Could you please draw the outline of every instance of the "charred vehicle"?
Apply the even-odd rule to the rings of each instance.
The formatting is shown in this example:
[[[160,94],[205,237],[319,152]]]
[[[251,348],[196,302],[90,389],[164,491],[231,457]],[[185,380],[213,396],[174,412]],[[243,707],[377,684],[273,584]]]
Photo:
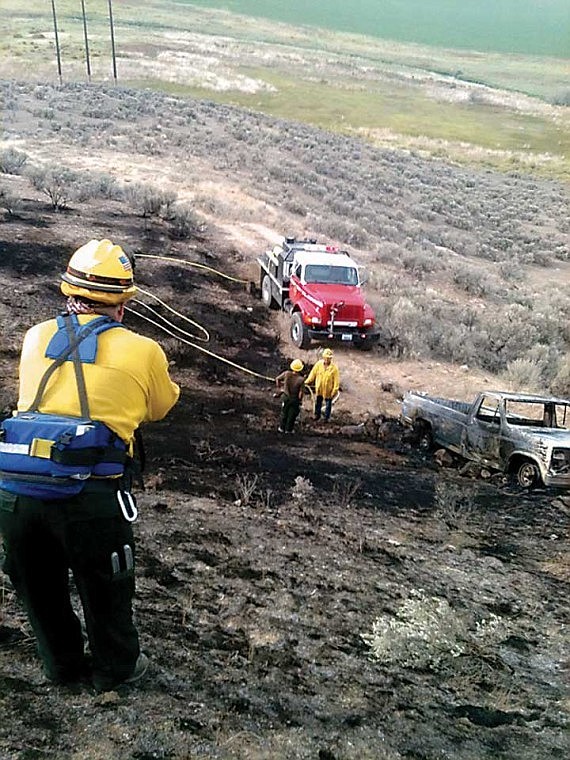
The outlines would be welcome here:
[[[443,399],[409,391],[404,397],[402,407],[402,421],[415,429],[419,445],[427,450],[435,444],[492,469],[512,474],[520,486],[528,488],[541,484],[566,488],[570,488],[570,400],[535,395],[500,392],[481,392],[472,403]]]
[[[305,240],[285,238],[283,243],[266,252],[257,259],[260,269],[260,284],[262,300],[268,308],[279,308],[291,315],[290,333],[292,342],[299,348],[308,349],[313,339],[322,342],[339,341],[349,343],[364,349],[371,347],[380,337],[375,325],[375,314],[365,299],[362,290],[362,281],[358,265],[348,254],[333,246],[318,244],[315,239]]]

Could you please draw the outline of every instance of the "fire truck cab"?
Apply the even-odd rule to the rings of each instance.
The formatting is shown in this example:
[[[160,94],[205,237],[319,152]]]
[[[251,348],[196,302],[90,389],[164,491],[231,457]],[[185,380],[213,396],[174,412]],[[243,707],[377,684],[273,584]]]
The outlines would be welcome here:
[[[293,343],[300,348],[308,348],[313,340],[321,342],[342,341],[363,348],[371,348],[378,338],[374,312],[364,299],[359,267],[349,254],[333,246],[318,244],[315,239],[300,240],[285,238],[282,244],[274,247],[259,258],[261,298],[267,307],[282,309],[291,315],[290,335]]]

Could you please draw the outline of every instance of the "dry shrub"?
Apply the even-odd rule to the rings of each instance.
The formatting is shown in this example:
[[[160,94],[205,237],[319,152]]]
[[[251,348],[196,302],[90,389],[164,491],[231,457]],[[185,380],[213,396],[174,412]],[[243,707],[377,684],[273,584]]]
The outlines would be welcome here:
[[[559,370],[552,383],[552,391],[556,394],[563,397],[568,398],[570,397],[570,357],[567,356],[559,365]]]
[[[13,148],[9,148],[0,152],[0,173],[15,175],[20,175],[24,168],[28,158],[27,154]]]
[[[258,484],[259,476],[256,474],[244,474],[237,474],[234,487],[234,494],[236,498],[236,505],[241,506],[249,506],[253,503]]]
[[[342,509],[350,508],[354,499],[360,490],[363,482],[359,480],[344,480],[340,482],[335,482],[333,489],[333,494],[332,498],[334,504]]]
[[[541,368],[534,360],[527,358],[519,358],[507,364],[507,368],[503,375],[506,381],[513,387],[519,390],[532,391],[539,391],[542,385],[542,373]]]
[[[300,504],[304,504],[312,501],[314,493],[314,487],[308,479],[300,475],[295,477],[294,484],[291,490],[291,496],[294,501]]]
[[[476,506],[475,502],[476,490],[446,480],[442,480],[436,483],[434,493],[434,504],[436,508],[435,515],[449,527],[456,530],[464,530],[476,514]]]
[[[164,191],[142,183],[137,183],[126,186],[124,191],[125,197],[132,207],[143,217],[161,216],[168,219],[173,206],[176,201],[177,195],[173,192]]]
[[[194,211],[189,206],[182,206],[173,208],[170,214],[168,220],[170,224],[170,232],[172,236],[177,239],[188,239],[200,226],[200,222]]]
[[[0,188],[0,208],[3,208],[7,212],[9,216],[13,216],[22,207],[22,200],[10,190],[5,188]]]
[[[79,177],[77,173],[65,167],[56,165],[49,165],[42,167],[37,167],[30,169],[27,173],[33,187],[42,193],[47,196],[53,209],[57,211],[66,208],[74,196]]]
[[[397,665],[405,668],[437,671],[465,653],[485,656],[485,652],[505,639],[509,633],[509,627],[504,619],[494,614],[485,619],[473,621],[470,625],[468,620],[450,606],[446,599],[428,595],[423,589],[412,589],[393,614],[382,615],[373,622],[371,634],[362,634],[363,640],[370,646],[372,657],[385,664]]]

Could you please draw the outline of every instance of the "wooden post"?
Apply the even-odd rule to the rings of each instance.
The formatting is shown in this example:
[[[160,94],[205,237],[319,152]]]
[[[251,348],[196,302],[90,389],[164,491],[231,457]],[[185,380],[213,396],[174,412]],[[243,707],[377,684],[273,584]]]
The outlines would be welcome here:
[[[62,75],[61,58],[59,40],[57,22],[57,16],[56,11],[55,0],[51,0],[54,28],[55,43],[56,49],[58,71],[59,83],[61,86],[62,82]]]
[[[108,0],[109,10],[110,33],[111,37],[112,56],[113,64],[113,71],[114,83],[117,84],[117,75],[116,56],[115,47],[114,28],[113,21],[112,4],[112,0]]]
[[[81,0],[82,13],[83,19],[84,38],[85,48],[86,62],[88,82],[91,83],[91,70],[90,61],[89,46],[88,37],[87,22],[85,6],[85,0]]]

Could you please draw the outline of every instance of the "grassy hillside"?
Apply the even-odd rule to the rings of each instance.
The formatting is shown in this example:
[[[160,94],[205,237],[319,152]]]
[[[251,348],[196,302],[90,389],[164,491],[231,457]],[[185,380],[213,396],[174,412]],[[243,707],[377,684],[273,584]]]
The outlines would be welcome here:
[[[300,27],[192,5],[155,0],[143,5],[130,2],[114,3],[118,80],[121,84],[150,87],[178,95],[209,98],[365,138],[379,145],[402,148],[433,156],[510,171],[533,172],[547,177],[570,178],[570,116],[567,108],[549,105],[544,101],[568,101],[568,61],[534,56],[488,54],[403,44],[344,33]],[[4,78],[31,78],[42,81],[57,81],[52,20],[49,5],[24,11],[17,0],[5,0],[1,6],[5,31],[0,46],[0,71]],[[57,1],[63,82],[86,80],[83,28],[79,4],[70,0]],[[112,79],[107,1],[95,0],[88,4],[88,24],[93,82]]]
[[[379,315],[384,350],[396,357],[446,360],[497,373],[519,385],[568,392],[569,299],[568,194],[561,183],[458,167],[393,150],[376,148],[362,141],[206,101],[189,101],[148,91],[67,85],[62,88],[30,84],[3,87],[7,135],[28,157],[28,166],[51,165],[56,148],[59,162],[80,173],[64,177],[69,204],[94,194],[129,198],[147,219],[163,215],[179,236],[188,203],[201,219],[228,231],[244,259],[244,276],[258,280],[255,258],[264,241],[251,244],[252,230],[313,235],[354,247],[358,260],[369,268],[369,296]],[[169,240],[149,235],[151,250],[169,251]],[[23,169],[2,153],[0,168],[12,174]],[[45,193],[57,180],[41,175],[36,185]],[[17,212],[18,198],[2,202],[9,217]]]

